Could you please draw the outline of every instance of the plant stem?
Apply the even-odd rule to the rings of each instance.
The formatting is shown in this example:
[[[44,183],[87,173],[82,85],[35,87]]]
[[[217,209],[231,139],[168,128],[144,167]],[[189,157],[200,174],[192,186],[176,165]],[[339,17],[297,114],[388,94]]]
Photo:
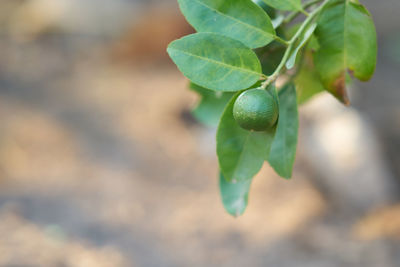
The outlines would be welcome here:
[[[295,11],[291,13],[287,16],[283,22],[285,25],[293,20],[301,13],[305,14],[305,11],[303,11],[309,7],[322,1],[323,0],[309,0],[309,1],[304,3],[303,8],[304,10],[302,11]],[[308,14],[307,11],[306,13]]]
[[[274,39],[279,42],[285,45],[286,46],[290,45],[289,44],[289,42],[285,40],[278,36],[274,36],[276,37]]]
[[[302,23],[300,27],[295,34],[290,40],[287,47],[283,57],[280,63],[276,69],[273,74],[272,74],[262,83],[261,88],[265,89],[268,85],[275,81],[278,76],[279,76],[285,65],[289,57],[293,47],[295,43],[307,27],[309,24],[321,11],[331,0],[325,0],[322,4],[312,11],[305,21]]]
[[[306,16],[307,18],[310,14],[305,10],[301,10],[300,12]]]

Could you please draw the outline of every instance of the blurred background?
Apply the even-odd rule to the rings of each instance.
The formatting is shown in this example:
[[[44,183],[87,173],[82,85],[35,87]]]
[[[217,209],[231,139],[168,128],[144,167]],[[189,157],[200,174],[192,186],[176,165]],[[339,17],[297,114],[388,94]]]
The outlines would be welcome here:
[[[362,0],[375,19],[379,41],[379,56],[376,74],[369,83],[354,83],[351,93],[352,106],[346,109],[328,95],[317,96],[300,110],[301,124],[299,145],[293,180],[287,181],[280,178],[266,165],[256,178],[251,190],[249,206],[243,217],[235,219],[225,213],[219,197],[214,137],[215,129],[199,125],[190,114],[190,109],[196,105],[197,96],[185,88],[188,82],[166,56],[165,48],[170,41],[192,31],[180,14],[175,0],[0,0],[0,266],[14,267],[59,266],[95,267],[112,266],[306,266],[331,267],[343,266],[400,267],[400,32],[400,0]]]

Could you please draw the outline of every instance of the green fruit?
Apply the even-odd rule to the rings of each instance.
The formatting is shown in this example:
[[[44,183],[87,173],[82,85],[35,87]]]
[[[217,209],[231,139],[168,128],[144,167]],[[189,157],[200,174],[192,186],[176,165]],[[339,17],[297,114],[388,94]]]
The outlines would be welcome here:
[[[233,111],[233,115],[237,123],[243,128],[247,130],[264,131],[270,128],[276,124],[278,117],[279,112],[278,105],[275,99],[268,91],[260,89],[251,89],[246,91],[239,95],[234,104]]]

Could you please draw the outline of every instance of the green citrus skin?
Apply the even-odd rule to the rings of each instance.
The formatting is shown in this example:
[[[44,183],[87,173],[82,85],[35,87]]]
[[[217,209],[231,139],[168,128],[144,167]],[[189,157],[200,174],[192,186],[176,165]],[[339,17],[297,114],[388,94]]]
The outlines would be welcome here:
[[[236,100],[233,107],[233,115],[237,123],[243,128],[247,130],[259,131],[263,131],[267,130],[276,124],[278,117],[279,112],[278,105],[276,101],[272,95],[268,91],[261,89],[250,89],[240,94]]]

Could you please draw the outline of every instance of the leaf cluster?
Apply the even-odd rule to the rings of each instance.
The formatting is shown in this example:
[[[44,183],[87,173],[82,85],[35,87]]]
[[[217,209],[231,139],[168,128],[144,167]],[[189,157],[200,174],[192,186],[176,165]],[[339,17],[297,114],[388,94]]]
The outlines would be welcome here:
[[[168,53],[181,72],[191,81],[190,88],[201,96],[201,100],[193,112],[196,118],[208,125],[218,125],[217,136],[217,152],[220,169],[220,189],[224,206],[230,214],[237,216],[243,213],[247,205],[248,195],[252,179],[259,171],[266,160],[282,178],[291,178],[296,153],[298,129],[298,105],[304,103],[317,93],[328,92],[345,104],[349,104],[346,83],[350,75],[362,81],[370,79],[375,70],[377,48],[375,27],[370,14],[358,0],[200,0],[178,0],[181,11],[197,32],[174,41],[167,48]],[[279,106],[279,116],[277,124],[269,129],[259,132],[245,130],[238,125],[233,116],[233,106],[240,93],[251,88],[257,88],[267,90],[274,95]],[[276,88],[275,81],[280,77],[286,82],[280,88]],[[293,23],[298,16],[303,16],[303,22]]]

